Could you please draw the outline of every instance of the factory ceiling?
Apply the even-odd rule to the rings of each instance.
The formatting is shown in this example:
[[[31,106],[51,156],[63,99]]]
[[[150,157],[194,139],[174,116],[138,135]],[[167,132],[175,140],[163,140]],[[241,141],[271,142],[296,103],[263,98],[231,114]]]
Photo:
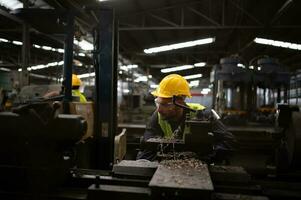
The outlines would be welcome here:
[[[164,74],[160,73],[160,68],[192,64],[200,62],[206,62],[207,66],[178,72],[183,75],[201,73],[208,78],[212,66],[219,63],[220,58],[232,56],[239,56],[244,64],[248,64],[257,58],[265,55],[276,58],[291,71],[298,69],[301,63],[301,57],[300,50],[289,49],[258,44],[253,41],[256,37],[295,43],[300,43],[301,25],[299,18],[299,12],[301,8],[301,2],[296,0],[220,0],[216,1],[208,0],[151,0],[109,0],[105,2],[98,2],[94,0],[38,0],[30,1],[29,8],[52,8],[59,12],[69,9],[75,12],[76,20],[75,37],[92,42],[91,32],[96,25],[98,20],[92,8],[97,8],[96,4],[103,4],[114,8],[119,31],[119,53],[125,58],[136,64],[159,80]],[[22,41],[22,24],[26,21],[30,26],[30,45],[49,46],[53,48],[63,48],[64,36],[60,30],[59,21],[46,10],[34,12],[13,11],[1,6],[0,15],[0,37],[9,40]],[[11,69],[18,69],[22,64],[22,46],[10,43],[0,42],[1,66]],[[148,48],[201,39],[209,37],[215,38],[215,43],[152,54],[146,54],[143,50]],[[31,46],[29,66],[62,61],[63,57],[62,53],[55,51],[48,51],[41,48],[35,48]],[[54,66],[34,71],[38,74],[56,76],[62,71]],[[78,56],[82,50],[75,48],[75,59],[87,65],[93,64],[91,57]],[[83,67],[76,67],[77,73],[86,73],[92,69]]]

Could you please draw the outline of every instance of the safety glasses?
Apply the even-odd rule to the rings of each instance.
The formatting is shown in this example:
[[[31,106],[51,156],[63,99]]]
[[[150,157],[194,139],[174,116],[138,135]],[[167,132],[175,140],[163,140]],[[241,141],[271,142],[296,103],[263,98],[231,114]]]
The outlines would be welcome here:
[[[174,108],[175,104],[174,106],[173,102],[165,103],[159,102],[158,99],[155,99],[154,101],[157,108],[160,108],[158,107],[166,109],[170,109]]]

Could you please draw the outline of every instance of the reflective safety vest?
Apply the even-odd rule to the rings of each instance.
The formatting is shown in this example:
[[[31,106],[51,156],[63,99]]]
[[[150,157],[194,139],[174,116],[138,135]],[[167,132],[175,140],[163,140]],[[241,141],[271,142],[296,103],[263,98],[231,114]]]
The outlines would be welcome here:
[[[159,112],[158,113],[158,122],[164,134],[164,138],[172,138],[173,136],[173,132],[171,127],[168,121],[167,120],[163,120]],[[194,103],[186,103],[191,109],[196,110],[204,110],[206,107],[200,104]],[[191,111],[186,114],[186,119],[192,119],[196,117],[196,112],[193,112]],[[190,132],[190,128],[185,124],[185,127],[183,131],[183,138],[185,134]]]
[[[78,96],[80,98],[80,102],[82,103],[86,103],[87,101],[84,95],[78,90],[72,90],[72,96]]]

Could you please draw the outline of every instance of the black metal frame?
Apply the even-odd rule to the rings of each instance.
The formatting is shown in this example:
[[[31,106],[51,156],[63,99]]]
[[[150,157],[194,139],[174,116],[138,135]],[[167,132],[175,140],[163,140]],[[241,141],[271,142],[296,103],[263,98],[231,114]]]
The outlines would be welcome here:
[[[114,138],[116,130],[116,120],[117,94],[116,81],[117,83],[116,74],[117,74],[115,65],[116,61],[115,54],[116,56],[116,43],[114,43],[115,36],[114,17],[114,10],[106,7],[104,8],[100,8],[98,14],[100,20],[98,26],[95,31],[95,36],[94,63],[96,79],[95,119],[95,125],[94,130],[96,141],[96,169],[111,169],[113,166],[114,144]]]

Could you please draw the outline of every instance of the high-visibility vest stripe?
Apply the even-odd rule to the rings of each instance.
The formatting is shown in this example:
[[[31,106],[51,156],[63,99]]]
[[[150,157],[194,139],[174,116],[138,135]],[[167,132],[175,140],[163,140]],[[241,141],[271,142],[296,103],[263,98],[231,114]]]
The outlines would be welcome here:
[[[164,134],[164,137],[167,138],[172,138],[173,136],[173,132],[171,127],[167,120],[163,120],[159,112],[158,113],[158,122]],[[206,108],[206,107],[200,104],[194,103],[187,103],[187,104],[191,109],[198,110],[202,110]],[[196,112],[189,112],[188,114],[187,112],[186,118],[192,119],[196,116]],[[190,127],[185,124],[185,127],[183,133],[183,138],[184,136],[184,135],[190,132]]]

